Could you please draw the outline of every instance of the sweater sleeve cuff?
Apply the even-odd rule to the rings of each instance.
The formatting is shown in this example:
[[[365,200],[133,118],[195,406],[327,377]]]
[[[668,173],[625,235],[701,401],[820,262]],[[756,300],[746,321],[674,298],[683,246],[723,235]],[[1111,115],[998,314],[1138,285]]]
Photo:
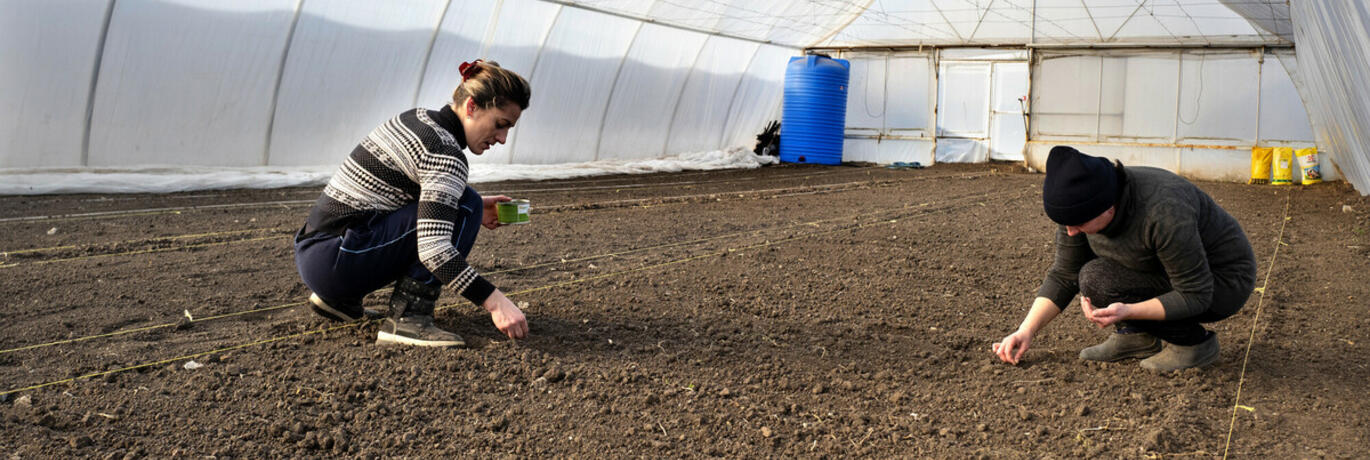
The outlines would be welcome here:
[[[1064,310],[1070,303],[1076,294],[1065,288],[1053,283],[1047,282],[1042,285],[1038,291],[1037,296],[1046,298],[1050,300],[1056,305],[1058,309]]]
[[[1165,313],[1165,321],[1173,321],[1194,316],[1199,313],[1192,310],[1192,304],[1181,292],[1172,290],[1156,297],[1161,303]]]
[[[467,287],[460,294],[478,306],[483,305],[484,301],[493,293],[496,288],[494,285],[478,274]]]

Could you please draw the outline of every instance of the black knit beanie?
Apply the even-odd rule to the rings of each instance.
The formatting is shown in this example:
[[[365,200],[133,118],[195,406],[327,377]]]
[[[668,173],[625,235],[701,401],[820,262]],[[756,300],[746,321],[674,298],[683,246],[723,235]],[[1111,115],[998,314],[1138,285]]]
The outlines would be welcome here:
[[[1058,224],[1071,226],[1080,225],[1100,215],[1116,202],[1119,187],[1116,172],[1112,163],[1107,159],[1084,154],[1071,147],[1057,146],[1050,151],[1046,164],[1046,175],[1043,185],[1043,203],[1045,211],[1049,218]]]

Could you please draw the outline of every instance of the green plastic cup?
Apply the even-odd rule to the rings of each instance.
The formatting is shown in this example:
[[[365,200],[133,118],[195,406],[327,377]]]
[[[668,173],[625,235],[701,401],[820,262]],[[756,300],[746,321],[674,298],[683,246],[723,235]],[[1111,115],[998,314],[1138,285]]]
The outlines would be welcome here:
[[[530,215],[529,217],[530,205],[529,200],[522,199],[504,202],[500,202],[496,204],[497,217],[500,224],[510,225],[513,224],[526,224],[530,222]]]

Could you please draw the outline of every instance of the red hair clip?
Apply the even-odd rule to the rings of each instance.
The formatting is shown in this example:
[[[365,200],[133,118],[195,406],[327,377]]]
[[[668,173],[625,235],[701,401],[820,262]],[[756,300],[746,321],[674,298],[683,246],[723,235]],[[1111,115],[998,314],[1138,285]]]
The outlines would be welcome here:
[[[471,62],[463,62],[459,67],[459,71],[464,81],[470,78],[480,71],[479,67],[476,65],[483,61],[479,59]]]

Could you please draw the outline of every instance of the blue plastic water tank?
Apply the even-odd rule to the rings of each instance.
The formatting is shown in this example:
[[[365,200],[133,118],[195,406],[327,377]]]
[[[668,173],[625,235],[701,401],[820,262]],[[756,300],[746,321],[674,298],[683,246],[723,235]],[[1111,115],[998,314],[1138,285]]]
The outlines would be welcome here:
[[[786,72],[783,99],[783,109],[780,140],[780,161],[794,163],[810,163],[834,165],[841,163],[842,157],[846,104],[851,64],[846,60],[829,58],[825,56],[808,55],[790,58]]]

